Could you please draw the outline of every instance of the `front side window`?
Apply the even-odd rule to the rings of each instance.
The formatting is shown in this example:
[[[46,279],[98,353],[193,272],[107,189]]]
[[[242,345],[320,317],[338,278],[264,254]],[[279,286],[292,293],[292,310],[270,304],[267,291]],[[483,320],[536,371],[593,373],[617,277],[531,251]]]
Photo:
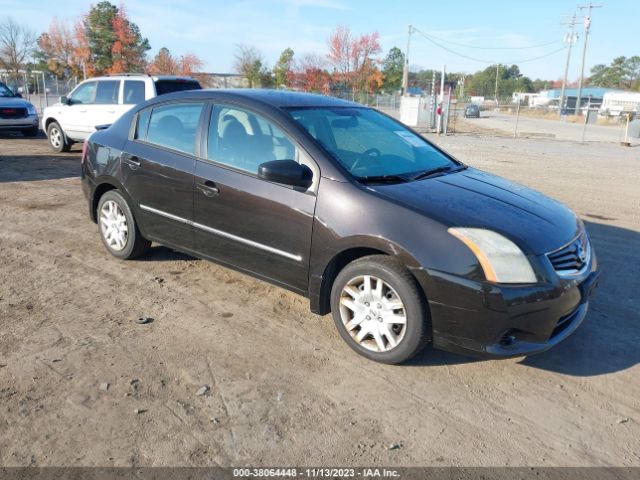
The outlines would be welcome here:
[[[353,107],[328,107],[320,108],[290,109],[289,114],[347,170],[357,178],[401,177],[401,180],[409,180],[423,173],[437,169],[455,168],[460,166],[435,148],[421,137],[415,134],[399,123],[372,109]]]
[[[133,80],[124,80],[123,103],[129,105],[133,104],[133,105],[141,103],[145,101],[145,82],[141,81]]]
[[[202,103],[171,103],[173,104],[163,105],[153,108],[150,118],[146,140],[147,142],[189,154],[195,154],[195,144],[196,134],[204,104]]]
[[[97,82],[88,82],[84,83],[79,86],[74,90],[70,96],[71,104],[90,104],[94,103],[96,91]]]
[[[96,90],[95,103],[98,104],[118,104],[118,97],[119,93],[120,81],[116,80],[104,80],[98,82]]]
[[[212,112],[208,136],[208,159],[257,175],[258,167],[262,163],[274,160],[296,160],[296,148],[289,138],[275,125],[264,118],[249,111],[227,106],[217,105]]]

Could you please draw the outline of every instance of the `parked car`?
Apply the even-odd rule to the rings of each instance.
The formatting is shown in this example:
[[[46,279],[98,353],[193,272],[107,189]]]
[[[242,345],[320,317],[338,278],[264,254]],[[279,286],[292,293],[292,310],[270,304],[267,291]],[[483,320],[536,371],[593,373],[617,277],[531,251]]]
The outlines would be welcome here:
[[[43,129],[46,133],[51,147],[55,152],[68,151],[73,143],[82,141],[100,125],[111,124],[132,107],[151,98],[167,93],[202,88],[196,79],[188,77],[166,76],[151,76],[139,74],[124,74],[89,79],[79,84],[69,95],[60,98],[60,102],[45,109],[43,113]]]
[[[82,155],[82,187],[88,201],[88,211],[107,250],[120,260],[143,256],[153,241],[255,276],[309,297],[311,311],[321,315],[331,312],[340,335],[356,352],[376,361],[395,364],[412,358],[430,340],[440,349],[492,357],[522,356],[544,351],[568,337],[583,321],[598,274],[596,258],[582,221],[564,205],[517,184],[467,166],[395,120],[371,108],[338,99],[302,93],[248,89],[235,91],[190,91],[158,97],[131,109],[110,127],[90,135]]]
[[[23,133],[23,135],[30,137],[37,135],[39,128],[39,119],[35,106],[22,98],[21,94],[16,94],[10,89],[4,83],[0,82],[0,132],[11,131],[18,131]]]
[[[474,104],[470,104],[465,108],[464,113],[464,117],[467,118],[480,118],[480,108],[478,105]]]

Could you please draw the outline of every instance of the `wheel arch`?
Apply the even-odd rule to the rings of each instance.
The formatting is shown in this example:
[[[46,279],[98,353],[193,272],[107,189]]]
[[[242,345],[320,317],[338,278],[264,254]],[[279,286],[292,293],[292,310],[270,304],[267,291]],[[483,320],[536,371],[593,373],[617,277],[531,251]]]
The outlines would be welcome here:
[[[370,243],[363,243],[342,248],[333,255],[326,263],[320,275],[312,275],[309,287],[310,308],[312,312],[321,315],[325,315],[331,312],[330,299],[332,286],[339,272],[348,264],[360,258],[373,255],[386,255],[395,259],[410,272],[418,284],[426,305],[426,296],[421,283],[415,275],[415,268],[419,266],[417,260],[402,248],[390,242],[376,242]]]
[[[91,199],[91,207],[90,212],[91,218],[94,223],[97,223],[97,211],[100,198],[107,192],[113,190],[117,190],[126,200],[135,218],[135,206],[132,202],[131,198],[128,193],[120,182],[114,178],[109,177],[98,181],[94,189]]]

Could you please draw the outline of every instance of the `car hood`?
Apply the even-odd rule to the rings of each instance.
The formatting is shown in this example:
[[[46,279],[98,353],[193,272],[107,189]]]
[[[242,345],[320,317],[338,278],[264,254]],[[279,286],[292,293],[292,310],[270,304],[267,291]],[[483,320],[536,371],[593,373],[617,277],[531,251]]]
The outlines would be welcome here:
[[[17,97],[0,97],[0,108],[6,107],[13,108],[26,108],[31,105],[31,103],[21,98]]]
[[[581,222],[573,212],[562,204],[536,191],[494,175],[470,168],[458,172],[414,182],[386,185],[369,186],[370,189],[387,198],[419,212],[448,226],[470,227],[490,229],[503,235],[515,242],[528,254],[539,255],[557,249],[576,237],[581,227]]]

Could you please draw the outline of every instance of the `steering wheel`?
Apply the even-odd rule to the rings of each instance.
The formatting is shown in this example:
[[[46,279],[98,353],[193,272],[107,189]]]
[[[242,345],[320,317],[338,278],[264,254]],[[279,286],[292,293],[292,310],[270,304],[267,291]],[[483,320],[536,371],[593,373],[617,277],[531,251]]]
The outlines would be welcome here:
[[[365,156],[373,158],[377,158],[381,156],[381,153],[379,149],[375,148],[370,148],[360,154],[363,157]],[[353,172],[357,169],[359,165],[362,158],[360,158],[359,158],[355,160],[351,166],[350,171]]]

